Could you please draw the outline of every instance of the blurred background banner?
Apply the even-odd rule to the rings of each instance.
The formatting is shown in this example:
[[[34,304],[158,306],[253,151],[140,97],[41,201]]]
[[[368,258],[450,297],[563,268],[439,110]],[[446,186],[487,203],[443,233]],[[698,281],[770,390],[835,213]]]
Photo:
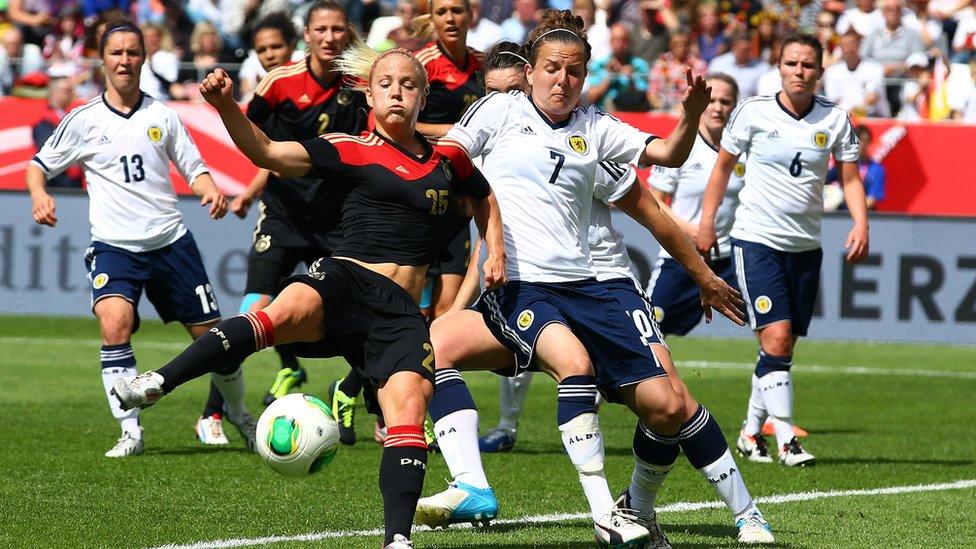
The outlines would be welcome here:
[[[877,215],[871,221],[871,254],[866,262],[853,267],[844,261],[842,246],[852,222],[844,213],[825,215],[823,231],[824,257],[820,300],[809,336],[825,339],[975,344],[976,336],[976,219]],[[89,316],[90,284],[83,263],[83,251],[89,244],[87,197],[80,195],[56,195],[59,224],[53,229],[32,224],[30,197],[24,193],[0,193],[0,314]],[[198,243],[223,315],[236,314],[244,287],[247,254],[255,219],[240,220],[232,216],[213,222],[195,200],[187,197],[178,204]],[[624,235],[642,283],[647,281],[657,256],[657,246],[650,234],[627,216],[614,211],[614,223]],[[749,331],[719,317],[710,326],[701,325],[697,334],[750,338]],[[156,316],[144,298],[139,313],[149,319]]]

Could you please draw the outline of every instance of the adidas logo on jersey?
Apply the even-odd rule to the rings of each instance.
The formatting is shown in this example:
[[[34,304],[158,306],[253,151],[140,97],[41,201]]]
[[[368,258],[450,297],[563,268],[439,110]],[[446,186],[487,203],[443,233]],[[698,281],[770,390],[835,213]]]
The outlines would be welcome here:
[[[524,126],[520,129],[520,133],[524,135],[535,135],[535,133],[531,127],[527,125],[525,126]]]
[[[769,132],[769,139],[776,139],[780,138],[780,136],[777,130],[773,130],[770,134]]]
[[[690,170],[698,170],[702,169],[702,165],[700,162],[696,162],[690,165],[689,165],[687,169]]]
[[[101,135],[97,141],[97,145],[103,145],[110,144],[111,140],[105,135]]]
[[[404,166],[400,165],[398,165],[395,169],[395,171],[405,174],[409,174],[409,172]]]
[[[456,81],[455,77],[451,74],[448,74],[445,79],[447,83],[455,83]]]
[[[306,104],[311,102],[311,100],[307,94],[302,94],[299,98],[299,103],[301,103]]]

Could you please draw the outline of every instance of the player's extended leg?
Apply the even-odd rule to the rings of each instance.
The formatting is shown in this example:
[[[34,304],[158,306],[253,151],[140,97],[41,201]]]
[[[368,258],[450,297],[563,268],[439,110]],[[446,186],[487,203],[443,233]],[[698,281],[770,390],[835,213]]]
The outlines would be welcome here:
[[[274,346],[279,356],[281,366],[270,389],[263,399],[264,404],[268,405],[276,399],[286,394],[303,383],[307,380],[307,374],[292,351],[282,346]],[[247,293],[242,300],[240,308],[240,314],[254,313],[267,307],[273,300],[274,296],[261,293]]]
[[[791,376],[792,356],[797,337],[792,333],[792,322],[782,321],[764,327],[758,333],[760,349],[754,376],[754,387],[758,389],[764,407],[773,424],[781,463],[790,466],[811,466],[815,464],[815,457],[804,450],[797,440],[793,427],[793,388]],[[748,433],[759,433],[762,425],[757,416],[751,413],[752,407],[750,399],[750,411],[744,431]]]
[[[427,458],[427,447],[422,426],[433,390],[431,383],[417,372],[401,371],[393,374],[377,390],[377,397],[387,424],[388,433],[380,463],[379,484],[384,503],[385,535],[384,546],[402,538],[409,539],[415,511],[423,487]]]
[[[653,350],[659,362],[667,372],[672,388],[682,403],[683,422],[679,434],[679,445],[688,460],[716,491],[731,513],[739,531],[738,538],[739,543],[774,543],[772,531],[753,501],[718,423],[706,408],[695,400],[676,370],[667,347],[655,345]]]
[[[485,476],[478,446],[478,413],[473,399],[459,371],[490,368],[511,361],[512,353],[498,342],[486,326],[481,313],[464,309],[435,324],[431,330],[431,342],[434,348],[435,366],[435,386],[429,409],[439,447],[453,478],[448,490],[420,500],[417,507],[416,522],[439,528],[457,522],[486,523],[497,516],[498,508],[497,500]]]
[[[248,356],[275,343],[314,342],[324,338],[322,301],[317,291],[304,284],[294,283],[285,288],[275,301],[263,310],[222,320],[195,341],[180,354],[156,372],[146,372],[131,380],[119,379],[113,384],[113,394],[120,400],[123,409],[146,408],[183,383],[207,373],[235,368]]]
[[[500,388],[500,417],[498,426],[479,439],[480,450],[485,453],[506,452],[513,448],[516,440],[517,424],[533,376],[533,372],[524,372],[514,377],[501,377],[499,382]]]
[[[238,363],[211,372],[211,394],[208,398],[208,406],[220,402],[220,411],[238,431],[249,450],[255,451],[256,445],[255,435],[256,429],[256,422],[247,410],[244,401],[245,390],[242,364]],[[194,341],[206,335],[219,321],[201,325],[185,325]],[[214,420],[212,415],[200,419],[210,418],[212,429]],[[219,394],[219,399],[212,398],[214,390]],[[200,433],[200,426],[198,421],[198,437]],[[223,444],[227,443],[225,436]]]
[[[139,411],[135,409],[126,410],[120,407],[118,402],[111,394],[113,383],[118,379],[137,376],[136,362],[130,341],[135,321],[135,311],[131,302],[119,296],[108,296],[95,302],[94,311],[99,323],[102,341],[101,354],[101,368],[103,385],[112,415],[120,424],[122,433],[115,446],[105,453],[105,457],[120,457],[142,454],[144,450],[141,427],[139,421]]]
[[[453,304],[464,279],[464,274],[442,273],[436,278],[433,289],[431,309],[432,313],[431,319],[438,318],[447,312]]]

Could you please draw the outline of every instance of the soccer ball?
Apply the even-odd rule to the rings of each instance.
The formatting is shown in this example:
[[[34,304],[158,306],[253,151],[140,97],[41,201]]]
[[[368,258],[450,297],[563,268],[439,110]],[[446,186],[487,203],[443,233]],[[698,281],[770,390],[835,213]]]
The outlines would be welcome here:
[[[289,477],[302,477],[321,471],[333,460],[338,450],[339,442],[338,426],[330,407],[321,400],[309,395],[294,393],[277,399],[263,412],[257,424],[256,435],[258,453],[276,472]]]

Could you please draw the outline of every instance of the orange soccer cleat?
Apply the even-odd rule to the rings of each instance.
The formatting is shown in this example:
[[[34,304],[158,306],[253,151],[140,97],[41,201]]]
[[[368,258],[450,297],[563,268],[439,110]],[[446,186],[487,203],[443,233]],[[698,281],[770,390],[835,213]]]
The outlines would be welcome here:
[[[771,420],[767,419],[762,428],[762,434],[765,436],[775,436],[775,429]],[[796,425],[793,425],[793,432],[796,437],[800,438],[804,438],[809,435],[808,431]]]

